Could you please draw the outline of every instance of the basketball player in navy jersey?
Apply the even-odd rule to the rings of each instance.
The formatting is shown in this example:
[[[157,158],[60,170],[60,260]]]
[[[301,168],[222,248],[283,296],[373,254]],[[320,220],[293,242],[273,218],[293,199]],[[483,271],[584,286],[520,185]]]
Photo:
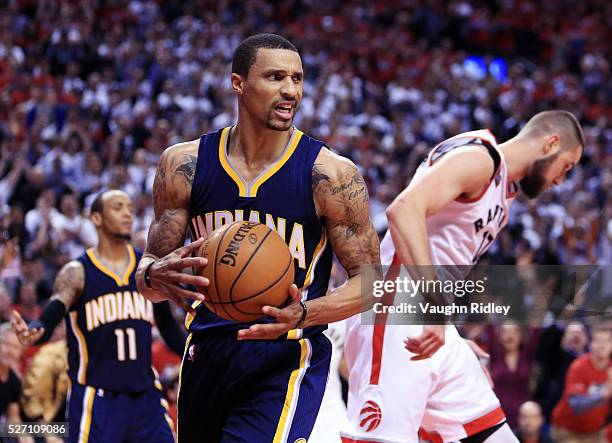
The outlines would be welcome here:
[[[172,348],[181,352],[183,342],[180,329],[171,317],[167,303],[156,306],[155,313],[152,304],[139,293],[135,281],[135,269],[140,256],[129,243],[133,216],[131,200],[123,191],[111,190],[100,194],[93,203],[91,218],[97,229],[99,240],[98,245],[64,266],[56,277],[53,296],[38,321],[28,326],[17,312],[13,312],[12,327],[23,345],[39,344],[48,340],[57,324],[66,316],[69,373],[71,385],[67,410],[69,425],[69,442],[175,442],[169,417],[151,366],[151,326],[154,316],[161,333]]]
[[[234,52],[231,83],[238,100],[238,122],[234,125],[205,135],[198,140],[177,144],[165,150],[160,160],[153,191],[155,218],[150,227],[147,248],[138,268],[138,285],[144,296],[153,301],[196,299],[186,320],[190,332],[182,365],[178,406],[178,437],[180,442],[305,442],[309,437],[324,393],[331,353],[330,342],[322,333],[327,323],[341,320],[369,308],[372,301],[361,293],[360,265],[379,264],[379,241],[369,218],[367,187],[354,164],[332,153],[323,143],[308,136],[291,124],[301,99],[303,75],[301,59],[295,47],[283,37],[271,34],[260,34],[245,39]],[[207,278],[180,273],[182,267],[207,265],[204,258],[189,256],[215,228],[237,220],[250,220],[267,224],[284,238],[294,256],[295,278],[285,308],[263,307],[268,320],[257,324],[239,324],[219,318],[201,303],[201,294],[181,287],[180,282],[206,286]],[[326,296],[333,251],[350,276],[348,282],[336,290],[334,296]],[[195,242],[182,248],[188,227]]]

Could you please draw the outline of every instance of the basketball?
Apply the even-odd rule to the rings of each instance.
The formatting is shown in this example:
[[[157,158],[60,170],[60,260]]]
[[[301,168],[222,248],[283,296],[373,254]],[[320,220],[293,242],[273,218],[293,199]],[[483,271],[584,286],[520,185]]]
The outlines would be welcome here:
[[[294,278],[293,258],[286,244],[280,236],[266,225],[249,221],[238,221],[218,228],[210,235],[202,245],[199,255],[208,259],[208,265],[195,272],[209,279],[209,286],[200,289],[206,298],[205,305],[220,317],[237,322],[253,322],[264,316],[261,310],[264,305],[281,306],[289,297],[289,288]]]

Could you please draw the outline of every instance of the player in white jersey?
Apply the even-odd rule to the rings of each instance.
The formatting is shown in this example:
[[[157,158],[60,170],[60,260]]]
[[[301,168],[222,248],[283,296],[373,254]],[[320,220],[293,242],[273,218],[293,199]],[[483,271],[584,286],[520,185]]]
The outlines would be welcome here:
[[[498,146],[490,131],[474,131],[452,137],[433,149],[408,186],[387,209],[389,231],[381,245],[381,263],[400,265],[474,265],[507,222],[509,208],[518,186],[531,199],[546,189],[562,182],[567,172],[579,162],[584,146],[584,138],[579,124],[571,113],[564,111],[545,111],[534,116],[516,137]],[[432,442],[507,443],[517,441],[505,421],[505,416],[474,353],[452,325],[441,326],[387,325],[384,318],[378,318],[374,326],[362,325],[357,315],[348,321],[345,354],[350,373],[348,411],[350,424],[342,433],[343,443],[381,442],[417,443],[419,430]]]

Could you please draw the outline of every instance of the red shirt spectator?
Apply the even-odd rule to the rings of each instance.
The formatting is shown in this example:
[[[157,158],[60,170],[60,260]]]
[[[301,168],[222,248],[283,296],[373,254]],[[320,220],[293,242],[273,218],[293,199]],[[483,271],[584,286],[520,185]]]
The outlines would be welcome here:
[[[612,394],[612,368],[610,360],[610,351],[612,347],[612,332],[603,330],[594,332],[591,347],[591,352],[576,359],[569,368],[563,397],[553,411],[552,422],[554,426],[578,433],[591,433],[600,431],[604,426],[611,409],[610,398]]]

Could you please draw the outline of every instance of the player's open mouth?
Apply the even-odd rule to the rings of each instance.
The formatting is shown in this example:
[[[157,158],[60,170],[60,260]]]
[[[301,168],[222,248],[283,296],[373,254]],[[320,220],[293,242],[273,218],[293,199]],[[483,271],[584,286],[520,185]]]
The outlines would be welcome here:
[[[280,117],[284,119],[290,119],[292,114],[293,108],[293,106],[288,104],[280,104],[274,107],[274,109],[275,113]]]

